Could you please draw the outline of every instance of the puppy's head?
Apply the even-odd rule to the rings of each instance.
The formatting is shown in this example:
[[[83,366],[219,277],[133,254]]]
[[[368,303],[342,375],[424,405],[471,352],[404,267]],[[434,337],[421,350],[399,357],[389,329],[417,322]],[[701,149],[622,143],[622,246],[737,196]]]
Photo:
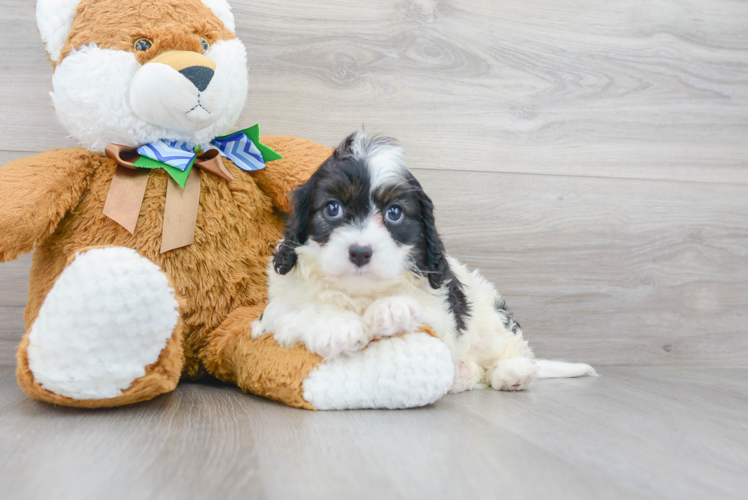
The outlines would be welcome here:
[[[432,202],[406,167],[402,150],[392,139],[380,137],[369,138],[363,133],[355,133],[347,138],[309,180],[292,194],[293,210],[289,218],[284,239],[274,257],[274,269],[280,274],[286,274],[297,265],[299,258],[311,260],[329,281],[348,290],[376,289],[393,283],[407,271],[426,276],[433,288],[439,288],[450,273],[443,246],[436,229]]]
[[[217,136],[229,131],[241,112],[246,99],[248,80],[245,46],[234,35],[234,20],[227,0],[150,0],[146,2],[123,2],[119,0],[37,0],[37,24],[55,68],[51,96],[59,118],[73,137],[90,150],[102,152],[108,143],[136,146],[162,139],[204,145]]]

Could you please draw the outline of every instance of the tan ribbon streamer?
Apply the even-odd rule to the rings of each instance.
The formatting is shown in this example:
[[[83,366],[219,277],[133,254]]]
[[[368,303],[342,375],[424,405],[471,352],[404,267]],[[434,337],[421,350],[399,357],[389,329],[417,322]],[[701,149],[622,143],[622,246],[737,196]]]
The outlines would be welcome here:
[[[235,179],[223,162],[219,152],[215,150],[210,150],[197,157],[183,190],[170,176],[167,188],[162,238],[161,254],[193,243],[200,197],[201,183],[201,175],[196,168],[210,172],[228,181]],[[116,161],[119,165],[115,172],[104,208],[104,214],[133,234],[138,220],[150,173],[147,169],[136,168],[133,164],[140,157],[135,148],[112,144],[106,147],[105,152],[108,157]]]

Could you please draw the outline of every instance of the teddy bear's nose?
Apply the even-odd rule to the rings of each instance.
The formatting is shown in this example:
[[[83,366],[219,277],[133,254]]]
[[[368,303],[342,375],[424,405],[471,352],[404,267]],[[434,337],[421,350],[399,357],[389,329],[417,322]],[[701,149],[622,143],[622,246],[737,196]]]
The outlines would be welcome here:
[[[189,51],[173,51],[165,52],[147,62],[146,65],[155,64],[163,64],[170,67],[180,73],[196,87],[201,92],[205,91],[214,77],[216,68],[216,62],[203,55]]]
[[[198,90],[202,92],[208,87],[215,73],[213,69],[203,66],[191,66],[178,71],[197,87]]]

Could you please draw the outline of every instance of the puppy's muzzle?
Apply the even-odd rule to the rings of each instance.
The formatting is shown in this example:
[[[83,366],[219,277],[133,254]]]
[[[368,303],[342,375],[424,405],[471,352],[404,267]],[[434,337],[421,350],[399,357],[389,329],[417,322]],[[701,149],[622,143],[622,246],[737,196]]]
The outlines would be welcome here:
[[[373,250],[371,246],[351,245],[349,248],[349,260],[353,263],[358,267],[362,267],[368,264],[371,259],[373,254]]]
[[[204,92],[207,88],[215,75],[216,63],[212,60],[205,56],[195,52],[185,51],[170,51],[162,54],[149,61],[147,64],[160,63],[169,66],[181,74],[195,86],[200,92]]]

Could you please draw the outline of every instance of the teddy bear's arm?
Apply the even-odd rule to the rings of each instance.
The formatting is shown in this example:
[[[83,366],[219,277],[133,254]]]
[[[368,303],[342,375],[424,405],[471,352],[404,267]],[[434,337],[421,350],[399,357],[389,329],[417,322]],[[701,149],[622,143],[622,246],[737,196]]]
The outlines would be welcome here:
[[[251,174],[259,186],[272,200],[274,204],[281,212],[289,212],[289,201],[288,194],[296,187],[304,183],[321,164],[332,154],[333,150],[309,140],[294,137],[282,136],[263,136],[262,142],[282,155],[284,159],[268,162],[264,170],[258,171]]]
[[[77,205],[86,187],[90,166],[90,153],[83,149],[58,149],[11,162],[0,168],[0,262],[13,260],[23,253],[30,252],[36,244],[52,233],[66,213]]]

